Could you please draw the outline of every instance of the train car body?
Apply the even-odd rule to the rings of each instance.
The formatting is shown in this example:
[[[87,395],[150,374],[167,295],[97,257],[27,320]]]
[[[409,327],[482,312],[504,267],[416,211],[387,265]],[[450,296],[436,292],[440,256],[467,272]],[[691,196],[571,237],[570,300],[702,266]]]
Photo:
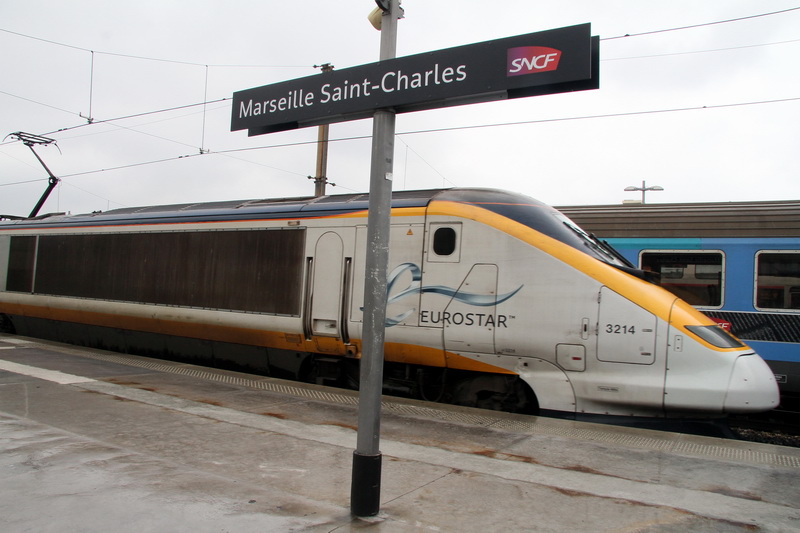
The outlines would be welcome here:
[[[800,396],[800,201],[756,202],[562,207],[564,212],[587,230],[606,240],[629,260],[641,268],[659,273],[663,286],[730,329],[733,334],[755,349],[765,359],[776,375],[782,394],[794,397]]]
[[[385,345],[387,386],[426,399],[443,397],[458,404],[533,412],[541,410],[576,415],[719,417],[729,413],[769,410],[778,404],[774,375],[758,355],[673,294],[645,281],[610,249],[597,242],[559,212],[531,198],[487,188],[397,192],[393,195]],[[191,356],[208,362],[231,361],[270,371],[271,375],[355,383],[361,350],[368,196],[359,194],[311,198],[152,207],[0,223],[0,313],[7,328],[19,333],[131,352]]]

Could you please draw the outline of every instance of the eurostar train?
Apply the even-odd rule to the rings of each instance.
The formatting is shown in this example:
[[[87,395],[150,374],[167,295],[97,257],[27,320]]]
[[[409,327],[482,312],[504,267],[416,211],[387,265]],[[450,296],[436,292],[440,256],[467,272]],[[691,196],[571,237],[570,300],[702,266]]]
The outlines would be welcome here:
[[[607,241],[630,261],[660,276],[661,285],[730,329],[733,334],[758,351],[776,375],[783,399],[800,400],[800,201],[650,204],[635,204],[565,207],[561,210],[586,230]]]
[[[722,417],[727,414],[772,410],[779,402],[774,374],[758,354],[675,295],[647,281],[645,273],[631,267],[611,248],[592,237],[558,211],[528,197],[488,188],[394,192],[392,203],[385,348],[385,390],[464,405],[523,412],[636,417]],[[136,208],[73,216],[55,215],[0,223],[0,315],[6,331],[126,352],[188,357],[211,364],[235,363],[265,370],[271,375],[322,383],[357,384],[361,352],[368,197],[363,193],[312,198],[194,204]]]

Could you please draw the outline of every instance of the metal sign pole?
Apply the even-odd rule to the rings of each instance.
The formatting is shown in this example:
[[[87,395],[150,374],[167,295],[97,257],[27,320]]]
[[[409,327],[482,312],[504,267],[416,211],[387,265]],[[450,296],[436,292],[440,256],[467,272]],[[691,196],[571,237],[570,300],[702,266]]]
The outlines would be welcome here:
[[[390,109],[381,109],[374,113],[367,238],[367,248],[364,297],[363,338],[360,380],[357,445],[353,458],[351,493],[351,512],[356,516],[375,516],[380,510],[381,456],[379,447],[380,435],[381,398],[382,392],[389,243],[395,123],[395,112]],[[380,61],[395,58],[396,52],[397,20],[400,14],[399,0],[388,0],[388,9],[382,14]]]

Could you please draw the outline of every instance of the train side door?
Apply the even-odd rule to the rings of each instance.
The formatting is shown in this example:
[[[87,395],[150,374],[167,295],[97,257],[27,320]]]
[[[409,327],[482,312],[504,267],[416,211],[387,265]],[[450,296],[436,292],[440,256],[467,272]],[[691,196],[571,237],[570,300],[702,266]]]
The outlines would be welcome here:
[[[304,331],[307,338],[316,337],[339,339],[349,343],[347,327],[347,310],[346,301],[352,279],[352,254],[345,251],[352,248],[353,230],[349,228],[338,228],[334,231],[325,231],[317,235],[311,249],[312,253],[307,256],[307,281],[304,320]],[[318,347],[321,351],[326,351],[324,340]]]
[[[658,331],[658,317],[607,287],[602,287],[600,294],[600,308],[598,317],[597,364],[594,374],[596,388],[593,392],[608,402],[624,401],[629,404],[637,404],[643,413],[663,412],[666,357],[663,348],[659,353],[659,336],[667,333]]]
[[[495,330],[497,326],[496,302],[498,269],[495,264],[475,264],[460,285],[442,314],[442,323],[444,327],[444,342],[445,350],[455,352],[494,353]]]
[[[420,325],[428,327],[441,328],[443,347],[446,352],[463,353],[495,353],[495,331],[498,326],[497,321],[504,318],[497,315],[497,303],[498,265],[490,263],[475,263],[464,258],[472,255],[463,245],[463,223],[449,221],[429,222],[427,249]]]
[[[652,365],[655,359],[656,345],[656,317],[644,309],[633,304],[628,300],[604,286],[601,290],[598,330],[598,359],[602,361],[643,365]]]

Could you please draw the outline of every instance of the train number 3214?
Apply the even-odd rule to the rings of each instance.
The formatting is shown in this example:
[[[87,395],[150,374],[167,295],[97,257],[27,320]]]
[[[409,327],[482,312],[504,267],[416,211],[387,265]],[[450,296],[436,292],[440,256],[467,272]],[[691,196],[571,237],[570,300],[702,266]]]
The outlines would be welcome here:
[[[611,324],[605,324],[605,332],[611,334],[635,334],[635,326],[631,325]]]

